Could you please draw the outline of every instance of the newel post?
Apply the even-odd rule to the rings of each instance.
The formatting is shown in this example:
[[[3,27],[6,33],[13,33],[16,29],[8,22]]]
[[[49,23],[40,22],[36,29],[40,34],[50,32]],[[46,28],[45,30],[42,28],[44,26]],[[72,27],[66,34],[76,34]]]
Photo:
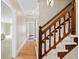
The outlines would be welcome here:
[[[39,59],[42,59],[42,28],[43,27],[39,26],[39,49],[38,47],[39,51],[38,49],[39,54],[38,55]]]
[[[75,0],[73,0],[72,5],[73,3],[73,9],[71,11],[71,34],[74,35],[76,34],[76,4]]]

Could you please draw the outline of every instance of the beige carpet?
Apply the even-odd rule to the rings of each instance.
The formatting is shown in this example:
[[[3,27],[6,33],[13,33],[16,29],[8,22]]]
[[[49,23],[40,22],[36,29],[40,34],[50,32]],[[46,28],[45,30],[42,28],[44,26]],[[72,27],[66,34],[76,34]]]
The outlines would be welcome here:
[[[16,58],[17,59],[36,59],[36,53],[35,49],[36,43],[35,41],[30,41],[26,42],[26,43],[21,50]]]

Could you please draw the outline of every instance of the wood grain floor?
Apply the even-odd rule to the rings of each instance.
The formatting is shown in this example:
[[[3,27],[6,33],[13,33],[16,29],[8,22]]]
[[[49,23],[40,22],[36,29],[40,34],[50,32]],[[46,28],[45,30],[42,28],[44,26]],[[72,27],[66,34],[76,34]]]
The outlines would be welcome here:
[[[30,41],[26,42],[21,50],[16,58],[17,59],[36,59],[36,54],[35,47],[36,45],[35,41]]]

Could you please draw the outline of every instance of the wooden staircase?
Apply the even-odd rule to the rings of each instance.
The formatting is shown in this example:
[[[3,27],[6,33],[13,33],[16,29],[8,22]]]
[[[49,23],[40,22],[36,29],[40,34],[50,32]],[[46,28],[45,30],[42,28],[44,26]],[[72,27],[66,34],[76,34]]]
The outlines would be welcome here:
[[[43,26],[39,26],[39,56],[38,54],[39,58],[40,59],[41,59],[45,56],[53,49],[55,50],[57,45],[63,41],[63,39],[64,41],[66,37],[69,36],[70,33],[74,35],[75,35],[76,31],[76,27],[75,23],[76,25],[75,21],[76,23],[75,14],[75,4],[74,0],[70,3],[62,10],[55,16],[44,25]],[[65,52],[58,52],[58,57],[60,57],[60,59],[61,59],[66,55],[74,48],[78,45],[73,44],[71,45],[66,44],[68,45],[65,45],[65,48],[69,51]],[[74,38],[74,42],[76,42],[77,44],[78,40],[77,39],[79,38]],[[48,40],[48,44],[47,42]]]
[[[64,56],[65,56],[70,52],[78,45],[78,37],[76,37],[74,38],[74,42],[76,42],[77,44],[65,45],[65,48],[69,51],[67,52],[58,52],[58,57],[60,57],[60,59],[64,58]]]

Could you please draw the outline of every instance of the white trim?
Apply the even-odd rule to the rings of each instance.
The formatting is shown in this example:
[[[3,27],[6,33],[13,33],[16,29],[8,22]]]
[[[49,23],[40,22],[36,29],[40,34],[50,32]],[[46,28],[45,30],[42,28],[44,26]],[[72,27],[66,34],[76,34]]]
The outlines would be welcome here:
[[[15,58],[16,56],[16,12],[14,10],[13,15],[12,20],[13,18],[12,22],[13,20],[12,27],[12,58]]]
[[[76,35],[78,35],[78,0],[75,0],[76,4]]]
[[[36,55],[36,59],[38,59],[38,46],[35,47]]]
[[[38,40],[38,21],[36,19],[36,40]]]
[[[26,36],[28,40],[29,38],[29,26],[28,22],[26,22],[26,27],[27,25],[26,29],[27,31],[25,32],[27,32]]]

